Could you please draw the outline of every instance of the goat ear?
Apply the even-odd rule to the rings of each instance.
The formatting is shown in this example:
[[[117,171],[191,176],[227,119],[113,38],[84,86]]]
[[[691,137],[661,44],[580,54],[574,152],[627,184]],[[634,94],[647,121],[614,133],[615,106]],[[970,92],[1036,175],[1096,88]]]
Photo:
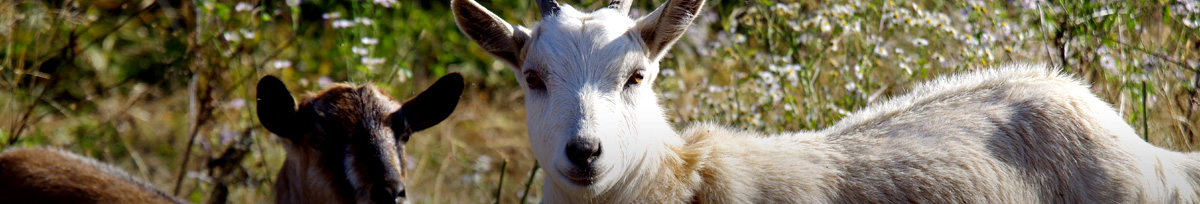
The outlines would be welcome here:
[[[402,105],[400,110],[392,115],[393,130],[405,130],[409,133],[424,130],[439,123],[448,117],[455,110],[464,88],[463,77],[457,72],[445,75],[424,91],[415,97],[408,100]],[[403,128],[399,127],[402,124],[407,126]],[[402,138],[402,140],[407,140],[407,138]],[[404,121],[399,123],[395,121]]]
[[[271,132],[284,138],[296,137],[297,132],[295,127],[298,123],[296,107],[294,99],[284,83],[274,76],[269,75],[264,77],[258,82],[256,95],[257,107],[257,113],[260,123]]]
[[[511,25],[473,0],[452,0],[451,4],[456,23],[462,32],[479,45],[483,50],[507,63],[514,69],[520,69],[522,57],[521,51],[526,42],[530,37],[530,31],[522,26]]]
[[[698,14],[699,10],[703,7],[704,0],[670,0],[648,15],[641,18],[637,21],[636,29],[648,48],[647,53],[650,58],[654,60],[659,60],[684,33]]]

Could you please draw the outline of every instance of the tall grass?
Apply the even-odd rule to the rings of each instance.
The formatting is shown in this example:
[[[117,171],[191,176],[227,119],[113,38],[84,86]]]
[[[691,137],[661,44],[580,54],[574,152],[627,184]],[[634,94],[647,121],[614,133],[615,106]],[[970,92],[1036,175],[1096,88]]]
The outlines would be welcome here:
[[[253,88],[259,77],[270,73],[281,77],[296,92],[315,91],[336,82],[375,84],[398,98],[409,98],[445,72],[463,72],[470,85],[458,110],[445,122],[413,137],[409,146],[416,167],[409,176],[409,195],[415,203],[537,202],[542,183],[526,137],[521,91],[509,70],[466,39],[455,26],[447,2],[425,1],[69,1],[0,1],[0,149],[15,146],[56,146],[116,164],[170,192],[178,180],[180,195],[194,202],[262,203],[271,199],[271,187],[285,154],[279,140],[257,124]],[[685,36],[662,62],[662,75],[656,86],[676,128],[700,121],[710,121],[769,133],[818,129],[829,125],[855,110],[905,91],[914,83],[951,73],[1011,63],[1038,62],[1058,67],[1089,82],[1093,91],[1110,103],[1152,144],[1182,151],[1196,150],[1200,117],[1200,31],[1200,4],[1195,1],[977,1],[951,2],[918,0],[801,2],[754,0],[712,0]],[[531,25],[539,19],[530,1],[479,1],[512,23]],[[633,16],[644,15],[663,1],[636,1]],[[588,11],[602,6],[605,2],[560,0]]]

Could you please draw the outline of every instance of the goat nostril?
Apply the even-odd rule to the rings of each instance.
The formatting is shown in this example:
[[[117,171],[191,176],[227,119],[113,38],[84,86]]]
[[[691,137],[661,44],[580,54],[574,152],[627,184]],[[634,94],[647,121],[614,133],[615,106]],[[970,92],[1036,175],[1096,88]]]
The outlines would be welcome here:
[[[376,186],[372,187],[371,196],[371,200],[377,203],[395,203],[404,197],[404,190],[402,189],[398,192],[393,188],[381,185]]]
[[[406,191],[402,189],[402,190],[399,191],[397,195],[400,198],[406,198]]]
[[[601,154],[601,145],[597,142],[592,142],[582,139],[574,139],[569,141],[565,149],[565,153],[572,164],[573,163],[576,167],[583,168],[588,168],[594,160],[596,158]]]

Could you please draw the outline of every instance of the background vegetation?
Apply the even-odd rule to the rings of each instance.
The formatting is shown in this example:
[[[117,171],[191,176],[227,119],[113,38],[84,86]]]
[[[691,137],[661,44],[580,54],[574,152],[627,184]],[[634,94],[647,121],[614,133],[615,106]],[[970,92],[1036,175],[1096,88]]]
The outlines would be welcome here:
[[[269,73],[282,77],[294,92],[315,91],[337,82],[372,84],[386,89],[396,98],[409,98],[446,72],[462,72],[470,83],[458,110],[448,121],[413,137],[408,147],[416,165],[409,184],[413,203],[517,203],[529,189],[528,203],[539,201],[541,180],[526,140],[521,92],[510,71],[463,36],[455,26],[446,1],[364,1],[293,0],[281,1],[82,0],[0,1],[0,135],[0,149],[21,146],[56,146],[112,163],[167,190],[199,203],[261,203],[271,201],[271,187],[285,155],[279,139],[260,127],[256,119],[253,88],[258,78]],[[1194,0],[1120,1],[1034,0],[948,2],[921,0],[799,2],[755,0],[710,0],[692,28],[663,62],[661,78],[656,82],[668,114],[678,128],[697,121],[711,121],[768,133],[813,130],[830,125],[854,110],[906,91],[912,84],[942,75],[1004,64],[1033,62],[1056,66],[1086,80],[1100,97],[1113,104],[1148,141],[1162,147],[1184,151],[1197,150],[1200,118],[1200,31],[1200,3]],[[539,18],[531,1],[479,1],[512,23],[533,26]],[[636,1],[633,17],[655,9],[663,0]],[[591,11],[607,2],[559,0]]]

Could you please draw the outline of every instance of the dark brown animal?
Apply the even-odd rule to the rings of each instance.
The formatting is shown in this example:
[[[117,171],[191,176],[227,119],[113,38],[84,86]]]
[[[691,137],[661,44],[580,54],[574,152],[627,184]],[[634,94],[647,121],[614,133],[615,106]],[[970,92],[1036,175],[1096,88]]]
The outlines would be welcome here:
[[[288,155],[279,173],[275,187],[276,203],[401,203],[407,198],[404,183],[406,173],[405,144],[413,133],[430,127],[442,121],[454,111],[464,87],[463,78],[457,73],[451,73],[441,78],[425,91],[401,104],[371,85],[355,86],[338,84],[315,95],[303,97],[297,106],[291,94],[280,80],[272,76],[263,77],[257,85],[258,117],[263,126],[283,139]]]
[[[38,147],[34,148],[12,148],[0,153],[0,203],[185,203],[185,202],[155,188],[151,185],[135,178],[118,168],[98,161],[58,149]]]

